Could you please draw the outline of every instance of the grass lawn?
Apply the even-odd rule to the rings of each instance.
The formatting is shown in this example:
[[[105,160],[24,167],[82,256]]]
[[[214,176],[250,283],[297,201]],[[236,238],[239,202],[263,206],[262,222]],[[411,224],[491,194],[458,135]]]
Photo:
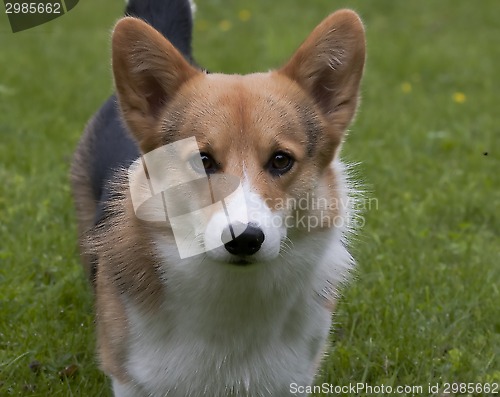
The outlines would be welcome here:
[[[346,6],[356,9],[365,21],[368,41],[367,67],[362,88],[363,102],[344,149],[345,160],[360,163],[356,173],[372,200],[363,217],[367,223],[352,245],[359,264],[350,286],[345,290],[336,315],[331,350],[317,381],[342,386],[361,382],[373,387],[424,386],[415,395],[429,396],[428,385],[439,385],[443,396],[445,382],[500,383],[500,103],[498,1],[415,0],[407,1],[252,0],[199,0],[194,45],[197,61],[212,71],[240,73],[269,69],[281,65],[318,22],[333,10]],[[92,296],[79,264],[74,217],[68,182],[69,159],[86,121],[112,91],[109,45],[110,28],[122,12],[123,0],[85,0],[65,16],[37,28],[12,35],[2,8],[0,19],[0,396],[110,396],[109,383],[95,365]],[[367,395],[362,391],[342,395]]]

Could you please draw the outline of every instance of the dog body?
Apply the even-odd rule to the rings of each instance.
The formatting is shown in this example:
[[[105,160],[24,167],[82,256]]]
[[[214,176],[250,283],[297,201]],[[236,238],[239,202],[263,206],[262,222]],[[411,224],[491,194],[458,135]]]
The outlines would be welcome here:
[[[356,110],[358,91],[364,63],[364,29],[353,11],[337,11],[320,24],[281,70],[242,76],[205,73],[191,64],[190,43],[191,14],[188,1],[142,1],[158,6],[153,16],[129,3],[129,13],[149,21],[154,28],[136,18],[123,18],[113,32],[113,69],[118,97],[112,97],[90,122],[76,152],[71,172],[84,260],[95,281],[99,354],[104,371],[112,377],[115,396],[290,396],[290,384],[311,385],[325,348],[338,287],[346,278],[354,263],[345,246],[352,215],[345,172],[338,155],[344,133]],[[161,175],[174,180],[179,173],[198,177],[210,185],[210,205],[199,205],[205,192],[197,185],[177,196],[174,207],[183,207],[185,213],[197,213],[193,227],[180,239],[164,192],[152,194],[146,217],[140,215],[134,198],[142,188],[135,182],[143,173],[150,187],[154,182],[150,155],[194,138],[195,146],[183,146],[176,152],[175,165]],[[232,177],[236,179],[240,196],[214,193],[214,186],[227,186]],[[185,33],[180,36],[172,21],[162,26],[162,14],[178,14]],[[183,256],[180,245],[202,249]]]

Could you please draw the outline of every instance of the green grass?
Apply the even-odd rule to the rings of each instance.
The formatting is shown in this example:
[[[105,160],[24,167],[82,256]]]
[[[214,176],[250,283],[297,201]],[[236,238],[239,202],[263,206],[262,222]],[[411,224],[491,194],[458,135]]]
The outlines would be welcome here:
[[[432,384],[450,382],[500,382],[500,131],[498,115],[500,47],[497,0],[469,1],[326,1],[215,1],[199,1],[195,32],[195,54],[198,62],[213,71],[240,73],[269,69],[281,65],[316,24],[332,10],[346,6],[356,9],[366,22],[368,54],[361,109],[343,151],[347,161],[361,162],[357,173],[378,205],[365,212],[366,225],[353,244],[359,265],[352,284],[346,289],[335,318],[336,327],[332,334],[332,348],[318,381],[341,385],[363,382],[373,386],[423,385]],[[110,396],[109,383],[96,367],[91,293],[79,265],[74,217],[68,182],[69,157],[87,120],[112,90],[109,50],[109,32],[124,2],[87,0],[63,17],[37,28],[12,35],[5,14],[0,19],[0,395],[59,396]],[[77,373],[66,378],[60,374],[68,365],[78,365]],[[249,10],[246,22],[240,19],[241,10]]]

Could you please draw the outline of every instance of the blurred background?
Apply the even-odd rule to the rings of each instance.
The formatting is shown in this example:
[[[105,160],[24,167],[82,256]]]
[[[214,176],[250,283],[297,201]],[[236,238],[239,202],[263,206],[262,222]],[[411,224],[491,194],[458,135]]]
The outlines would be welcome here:
[[[262,71],[281,66],[310,32],[329,13],[344,6],[356,10],[365,22],[368,52],[361,107],[343,149],[343,160],[354,164],[354,177],[371,200],[363,214],[364,227],[352,241],[353,251],[359,265],[349,286],[343,291],[331,336],[332,346],[317,381],[341,385],[362,382],[372,385],[422,385],[427,392],[428,384],[444,386],[445,382],[500,383],[500,155],[499,98],[500,30],[498,1],[415,0],[401,1],[198,0],[194,32],[194,54],[198,63],[209,70],[235,74]],[[110,396],[108,382],[97,368],[94,352],[92,295],[79,264],[74,216],[68,181],[69,160],[86,122],[113,91],[110,63],[110,32],[123,11],[123,0],[85,0],[61,18],[22,32],[12,33],[2,7],[0,14],[0,395]],[[471,395],[488,395],[477,387]]]

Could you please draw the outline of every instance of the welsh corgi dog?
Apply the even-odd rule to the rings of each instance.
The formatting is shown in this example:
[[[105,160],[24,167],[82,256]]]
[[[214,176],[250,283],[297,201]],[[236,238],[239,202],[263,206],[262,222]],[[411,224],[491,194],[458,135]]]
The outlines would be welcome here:
[[[356,112],[365,58],[365,36],[361,19],[351,10],[339,10],[322,21],[281,68],[263,73],[232,75],[207,72],[196,65],[191,55],[192,5],[188,0],[130,0],[112,35],[112,67],[116,92],[88,123],[75,153],[71,170],[83,261],[95,288],[98,356],[104,372],[111,378],[115,397],[167,396],[254,397],[306,395],[326,351],[332,315],[339,290],[354,264],[346,245],[353,215],[348,177],[339,155],[347,129]]]

